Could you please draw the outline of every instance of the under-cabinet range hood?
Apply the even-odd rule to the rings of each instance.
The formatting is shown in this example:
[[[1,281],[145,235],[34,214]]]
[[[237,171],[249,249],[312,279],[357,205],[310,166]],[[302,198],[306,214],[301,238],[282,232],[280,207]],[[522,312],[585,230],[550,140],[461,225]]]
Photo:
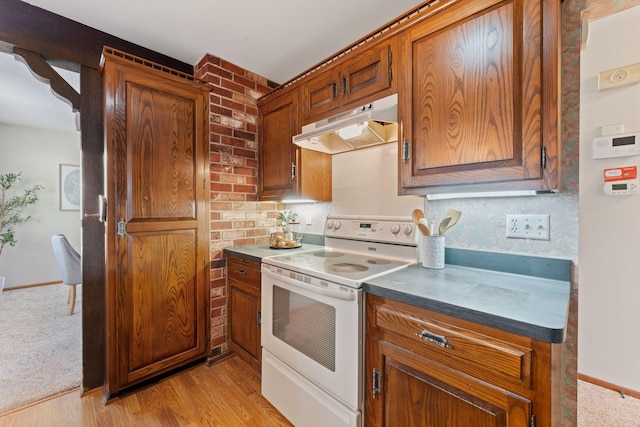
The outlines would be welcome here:
[[[293,143],[303,148],[330,154],[335,154],[381,144],[394,142],[398,141],[397,108],[397,94],[389,96],[337,115],[302,127],[302,133],[293,137]]]

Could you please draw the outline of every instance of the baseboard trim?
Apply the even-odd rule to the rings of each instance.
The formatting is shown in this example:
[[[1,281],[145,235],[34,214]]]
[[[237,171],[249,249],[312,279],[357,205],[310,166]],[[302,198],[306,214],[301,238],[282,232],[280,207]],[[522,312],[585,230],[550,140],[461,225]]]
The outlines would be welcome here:
[[[584,374],[578,373],[578,379],[587,382],[621,393],[626,396],[629,396],[640,399],[640,392],[635,390],[630,389],[596,378],[589,376]]]
[[[50,285],[57,284],[61,284],[64,282],[60,281],[54,281],[50,282],[47,282],[31,284],[17,286],[11,287],[5,287],[4,289],[5,293],[7,291],[23,289],[37,287]]]
[[[234,353],[230,351],[226,351],[228,352],[217,355],[211,355],[206,359],[207,366],[211,367],[212,366],[230,358],[234,356]]]

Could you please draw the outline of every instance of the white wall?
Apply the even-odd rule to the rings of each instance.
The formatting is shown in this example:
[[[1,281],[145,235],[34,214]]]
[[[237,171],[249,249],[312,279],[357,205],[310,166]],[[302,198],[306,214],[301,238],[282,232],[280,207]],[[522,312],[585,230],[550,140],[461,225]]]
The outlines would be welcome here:
[[[66,235],[76,250],[80,251],[81,224],[79,211],[61,211],[59,207],[59,164],[80,164],[80,133],[70,133],[0,124],[0,172],[5,173],[22,171],[21,189],[40,183],[46,188],[40,192],[40,200],[26,211],[34,218],[29,222],[16,226],[16,237],[18,242],[14,248],[6,245],[0,258],[0,276],[6,276],[5,288],[60,280],[60,275],[57,268],[50,241],[52,234],[62,233]]]
[[[640,6],[590,23],[588,43],[581,55],[580,169],[579,213],[580,217],[579,276],[580,288],[579,299],[578,372],[583,374],[634,390],[640,390],[640,371],[639,367],[640,343],[636,329],[640,324],[640,273],[638,269],[640,250],[640,194],[628,196],[605,196],[603,192],[603,169],[612,167],[640,165],[640,156],[592,160],[591,139],[601,135],[601,125],[624,123],[625,132],[640,131],[640,84],[601,91],[597,91],[597,77],[600,72],[640,62]]]

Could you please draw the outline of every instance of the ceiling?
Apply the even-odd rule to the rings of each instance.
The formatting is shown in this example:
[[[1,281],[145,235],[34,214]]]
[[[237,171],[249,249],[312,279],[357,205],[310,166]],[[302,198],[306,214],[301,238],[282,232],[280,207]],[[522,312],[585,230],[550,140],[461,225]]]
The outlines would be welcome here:
[[[209,53],[278,83],[283,83],[424,1],[418,0],[331,0],[315,1],[293,0],[244,0],[240,1],[216,0],[113,0],[106,2],[67,0],[30,0],[29,3],[115,36],[190,64],[196,64],[205,54]],[[23,64],[7,54],[0,53],[0,122],[70,131],[76,131],[75,118],[70,106],[55,97],[46,85],[37,81]],[[77,85],[78,74],[67,72],[62,76],[73,85]]]

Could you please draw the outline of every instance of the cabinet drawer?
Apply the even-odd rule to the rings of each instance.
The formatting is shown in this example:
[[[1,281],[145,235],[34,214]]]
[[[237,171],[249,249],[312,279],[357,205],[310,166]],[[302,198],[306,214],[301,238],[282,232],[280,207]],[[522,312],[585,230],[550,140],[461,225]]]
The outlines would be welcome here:
[[[374,303],[367,320],[370,324],[368,329],[385,340],[400,346],[440,364],[495,384],[512,385],[526,389],[531,389],[532,385],[531,375],[533,350],[528,347],[508,342],[437,319],[441,316],[423,309],[384,299],[384,304]]]
[[[237,280],[246,284],[260,288],[261,273],[260,270],[260,264],[255,262],[246,260],[239,258],[233,258],[229,257],[227,266],[228,272],[228,278]]]

